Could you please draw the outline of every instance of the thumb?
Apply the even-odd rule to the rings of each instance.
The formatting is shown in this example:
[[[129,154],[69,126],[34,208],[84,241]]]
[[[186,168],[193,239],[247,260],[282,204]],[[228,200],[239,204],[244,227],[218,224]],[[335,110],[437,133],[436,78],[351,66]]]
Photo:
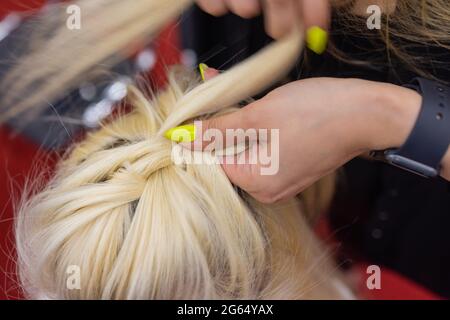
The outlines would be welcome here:
[[[198,151],[205,150],[206,147],[213,147],[214,145],[224,147],[233,147],[227,145],[231,139],[237,139],[237,141],[245,135],[245,130],[250,129],[250,113],[247,107],[245,107],[237,111],[205,120],[194,122],[195,132],[195,140],[191,143],[181,143],[182,146],[189,149]],[[237,142],[233,140],[233,145]]]

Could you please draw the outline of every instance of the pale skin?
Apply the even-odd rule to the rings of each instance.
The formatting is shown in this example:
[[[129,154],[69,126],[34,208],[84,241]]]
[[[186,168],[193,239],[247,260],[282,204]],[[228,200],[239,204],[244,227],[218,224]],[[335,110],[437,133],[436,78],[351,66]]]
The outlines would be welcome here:
[[[230,11],[244,18],[251,18],[260,14],[264,10],[265,23],[267,33],[274,38],[279,38],[290,30],[294,24],[300,17],[306,27],[314,26],[318,26],[324,29],[328,28],[330,17],[330,5],[328,0],[267,0],[263,1],[257,0],[196,0],[197,4],[205,11],[215,16],[220,16]]]
[[[272,203],[291,198],[324,176],[336,170],[350,160],[373,150],[380,150],[399,147],[405,142],[415,123],[423,98],[415,91],[394,85],[357,79],[314,78],[292,82],[276,89],[261,99],[254,102],[234,113],[204,121],[202,126],[204,130],[211,128],[222,130],[243,128],[272,129],[280,129],[280,168],[277,174],[272,176],[261,176],[259,164],[222,164],[223,168],[231,182],[243,189],[259,201],[266,203]],[[450,148],[441,164],[441,176],[450,181]],[[217,70],[209,69],[206,73],[206,79],[217,75]],[[305,3],[322,2],[316,1],[284,0]],[[230,0],[217,1],[218,2],[234,2]],[[254,15],[260,11],[251,11]],[[318,25],[312,20],[311,25]]]

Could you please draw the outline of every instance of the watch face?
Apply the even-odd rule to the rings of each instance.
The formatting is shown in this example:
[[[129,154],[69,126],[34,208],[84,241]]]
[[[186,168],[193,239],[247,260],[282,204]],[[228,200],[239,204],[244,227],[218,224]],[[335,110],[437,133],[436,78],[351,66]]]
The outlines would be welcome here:
[[[434,168],[415,161],[399,155],[394,153],[395,151],[389,151],[385,157],[387,162],[395,166],[418,175],[429,178],[438,176],[438,171]]]

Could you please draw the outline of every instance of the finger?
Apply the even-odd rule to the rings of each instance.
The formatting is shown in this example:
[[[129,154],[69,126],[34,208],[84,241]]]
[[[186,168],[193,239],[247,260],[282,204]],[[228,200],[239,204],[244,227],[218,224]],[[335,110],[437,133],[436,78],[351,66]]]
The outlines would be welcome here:
[[[259,160],[259,154],[258,149],[262,147],[254,143],[250,148],[239,154],[233,157],[227,157],[222,160],[222,168],[230,181],[232,183],[248,193],[254,198],[262,203],[273,203],[281,199],[277,192],[270,191],[274,185],[274,180],[272,176],[264,176],[262,173],[262,166]]]
[[[228,11],[225,1],[226,0],[197,0],[196,2],[201,9],[210,14],[216,16],[220,16],[226,14]]]
[[[250,160],[253,157],[255,157],[257,152],[254,147],[246,150],[243,152],[234,156],[222,158],[222,167],[225,173],[229,179],[234,185],[238,186],[250,194],[258,192],[257,187],[257,183],[259,175],[259,164],[255,163]]]
[[[211,79],[215,77],[220,74],[219,70],[212,68],[207,68],[204,73],[205,80],[207,80]]]
[[[219,74],[220,72],[219,70],[212,68],[211,68],[204,63],[200,63],[199,66],[199,70],[201,77],[203,81],[206,81],[213,78]]]
[[[300,15],[306,30],[313,26],[317,26],[325,30],[329,30],[331,15],[331,8],[329,0],[297,0],[299,3]]]
[[[266,32],[273,38],[277,39],[284,35],[290,31],[294,25],[297,19],[299,19],[298,14],[299,10],[298,3],[293,0],[266,0],[264,3],[264,12],[265,18]]]
[[[191,143],[181,143],[182,146],[188,149],[198,151],[213,147],[213,146],[226,147],[227,134],[229,135],[234,134],[233,129],[240,129],[247,130],[250,126],[249,118],[250,114],[247,110],[247,108],[243,108],[238,111],[210,119],[201,121],[197,121],[194,123],[195,127],[195,140]]]
[[[237,15],[238,15],[244,18],[251,18],[257,16],[261,11],[260,3],[259,0],[226,0],[226,2],[228,9]]]
[[[330,19],[331,14],[330,11],[330,6],[328,0],[299,0],[301,5],[300,10],[302,19],[304,23],[306,34],[306,44],[309,49],[317,54],[322,54],[326,51],[328,43],[328,38],[329,38],[327,30],[329,29]]]

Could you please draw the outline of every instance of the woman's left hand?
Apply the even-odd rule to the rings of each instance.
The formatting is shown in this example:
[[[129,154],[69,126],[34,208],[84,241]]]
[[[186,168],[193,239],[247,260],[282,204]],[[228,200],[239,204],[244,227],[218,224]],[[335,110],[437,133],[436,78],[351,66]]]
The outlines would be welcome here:
[[[330,17],[330,0],[267,0],[263,2],[256,0],[196,0],[197,4],[204,10],[209,13],[216,16],[220,16],[230,11],[244,18],[250,18],[258,15],[264,10],[265,25],[267,33],[274,38],[279,38],[290,31],[297,21],[301,20],[304,24],[305,30],[313,26],[319,27],[325,30],[328,28]]]
[[[417,117],[421,103],[421,96],[415,91],[394,85],[354,79],[314,78],[290,83],[273,91],[263,98],[234,113],[215,118],[202,122],[201,132],[197,132],[198,140],[207,129],[218,129],[225,135],[227,129],[279,129],[279,141],[271,141],[267,144],[260,144],[259,148],[268,148],[274,143],[279,143],[279,170],[273,175],[261,175],[262,163],[252,164],[223,164],[223,168],[231,181],[246,191],[259,201],[271,203],[294,196],[324,176],[332,172],[353,158],[370,150],[380,150],[401,146],[411,131]],[[246,158],[252,151],[247,151]]]

